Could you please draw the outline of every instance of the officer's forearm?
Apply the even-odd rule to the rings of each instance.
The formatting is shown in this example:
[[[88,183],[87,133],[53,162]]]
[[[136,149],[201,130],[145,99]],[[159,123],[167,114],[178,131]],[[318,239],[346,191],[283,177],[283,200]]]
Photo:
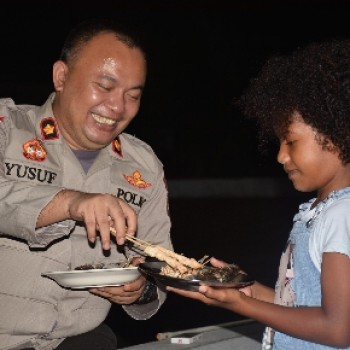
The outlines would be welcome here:
[[[52,224],[61,221],[65,220],[70,219],[69,210],[69,204],[73,198],[75,198],[81,194],[77,191],[69,190],[63,190],[56,194],[56,195],[41,212],[39,216],[37,221],[36,228],[38,228]]]

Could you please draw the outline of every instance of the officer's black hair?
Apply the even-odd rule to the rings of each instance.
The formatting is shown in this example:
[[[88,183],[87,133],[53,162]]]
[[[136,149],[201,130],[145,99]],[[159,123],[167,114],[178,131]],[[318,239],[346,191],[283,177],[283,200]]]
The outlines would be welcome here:
[[[79,52],[84,45],[97,35],[104,32],[109,33],[113,33],[116,37],[119,40],[129,47],[131,48],[138,47],[145,57],[145,53],[137,36],[131,29],[111,19],[103,18],[104,19],[97,18],[95,19],[90,19],[82,22],[72,29],[65,40],[60,56],[60,60],[61,60],[68,64],[73,63]]]

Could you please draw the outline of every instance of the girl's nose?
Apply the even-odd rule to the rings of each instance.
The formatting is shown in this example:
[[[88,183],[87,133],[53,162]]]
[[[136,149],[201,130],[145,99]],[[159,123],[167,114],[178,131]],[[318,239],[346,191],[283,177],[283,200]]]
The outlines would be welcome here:
[[[277,155],[277,159],[278,163],[282,164],[283,166],[287,161],[289,156],[287,150],[287,145],[285,145],[282,141],[280,144],[279,151]]]

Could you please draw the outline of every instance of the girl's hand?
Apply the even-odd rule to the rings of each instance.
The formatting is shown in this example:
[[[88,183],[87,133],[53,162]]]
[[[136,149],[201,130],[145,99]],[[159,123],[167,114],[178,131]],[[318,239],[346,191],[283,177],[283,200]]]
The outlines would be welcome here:
[[[216,257],[212,257],[210,260],[211,265],[215,267],[222,267],[230,265],[230,264],[223,261],[215,258]],[[239,289],[238,290],[246,295],[250,297],[254,297],[253,289],[253,285],[251,286],[250,286]]]
[[[175,293],[179,295],[200,301],[206,304],[211,306],[215,306],[232,310],[232,303],[235,303],[239,298],[242,293],[238,290],[234,288],[217,288],[206,286],[200,286],[198,292],[184,290],[171,287],[167,286],[167,290]]]

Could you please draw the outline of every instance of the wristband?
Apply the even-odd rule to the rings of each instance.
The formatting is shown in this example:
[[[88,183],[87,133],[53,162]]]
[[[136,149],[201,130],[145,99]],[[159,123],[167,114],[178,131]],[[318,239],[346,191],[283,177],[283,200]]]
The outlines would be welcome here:
[[[149,280],[147,280],[146,283],[145,287],[141,295],[137,301],[134,303],[139,305],[146,304],[156,299],[157,297],[157,289],[156,285]]]

